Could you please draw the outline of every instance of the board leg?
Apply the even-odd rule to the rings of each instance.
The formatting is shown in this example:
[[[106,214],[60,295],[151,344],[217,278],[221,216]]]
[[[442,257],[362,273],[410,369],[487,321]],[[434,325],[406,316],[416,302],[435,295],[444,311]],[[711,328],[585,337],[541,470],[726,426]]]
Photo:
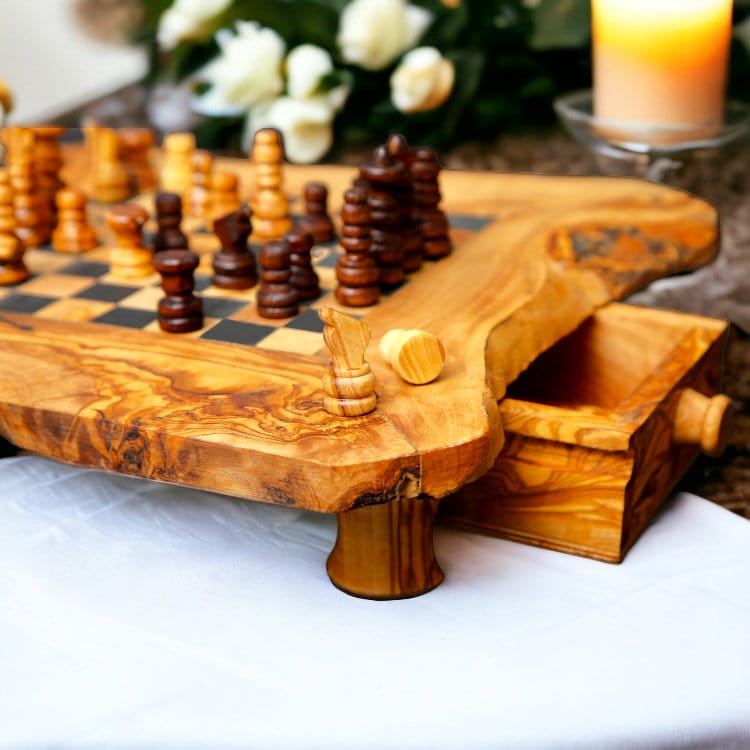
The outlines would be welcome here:
[[[328,575],[335,586],[349,594],[363,598],[385,600],[413,597],[426,593],[440,584],[444,576],[435,558],[433,544],[433,525],[439,501],[428,497],[398,499],[382,504],[361,507],[338,515],[338,530],[336,542],[327,562]]]

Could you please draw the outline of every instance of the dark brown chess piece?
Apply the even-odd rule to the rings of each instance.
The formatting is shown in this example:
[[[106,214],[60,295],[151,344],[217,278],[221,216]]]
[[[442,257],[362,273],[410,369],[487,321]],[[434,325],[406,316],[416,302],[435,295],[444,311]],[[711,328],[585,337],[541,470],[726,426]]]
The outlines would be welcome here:
[[[255,257],[247,242],[252,231],[251,212],[246,204],[238,209],[214,221],[214,231],[221,244],[221,249],[214,254],[213,261],[214,275],[211,282],[217,287],[227,289],[248,289],[254,287],[258,280]]]
[[[297,228],[301,231],[311,234],[315,242],[321,243],[330,241],[334,239],[334,226],[327,209],[328,189],[326,185],[320,182],[309,182],[304,186],[303,195],[305,206],[305,214],[297,218]]]
[[[293,231],[286,233],[284,238],[290,250],[291,275],[290,279],[293,286],[297,289],[300,300],[311,300],[317,298],[320,293],[320,287],[318,275],[312,267],[311,252],[314,242],[312,235],[306,232]]]
[[[162,330],[172,333],[186,333],[200,329],[203,325],[202,300],[194,294],[194,273],[199,263],[199,256],[190,250],[183,248],[160,251],[154,255],[154,264],[162,279],[162,287],[166,295],[158,302],[158,320]]]
[[[188,248],[188,239],[181,229],[182,215],[182,197],[176,193],[162,192],[156,195],[156,218],[158,229],[154,236],[153,243],[153,248],[155,252],[172,249],[183,249]]]
[[[388,138],[386,143],[389,153],[404,164],[405,170],[403,181],[394,187],[403,209],[403,222],[400,232],[403,242],[403,251],[404,255],[403,268],[406,273],[413,273],[421,268],[423,261],[423,241],[419,223],[414,215],[414,190],[410,169],[414,159],[414,153],[402,135],[394,134]]]
[[[385,146],[380,146],[375,151],[371,159],[360,166],[360,174],[369,184],[368,202],[371,218],[371,250],[380,271],[380,286],[386,288],[392,288],[402,282],[405,277],[403,267],[403,241],[400,231],[403,225],[403,212],[398,191],[405,178],[406,169],[403,163],[391,155]]]
[[[337,261],[336,274],[339,283],[335,293],[336,298],[341,304],[358,307],[376,304],[380,297],[379,278],[379,270],[371,253],[370,213],[367,202],[367,191],[361,187],[348,189],[344,194],[344,202],[341,210],[342,232],[340,243],[346,252]]]
[[[268,242],[262,247],[259,258],[261,285],[256,297],[257,311],[260,316],[274,319],[292,317],[297,314],[299,307],[299,299],[297,290],[291,283],[290,252],[287,243],[282,240],[273,240]]]
[[[439,189],[438,178],[441,167],[435,151],[428,147],[419,147],[414,150],[414,158],[410,170],[413,178],[414,194],[414,206],[413,215],[419,224],[423,240],[424,256],[430,259],[438,259],[450,254],[453,248],[449,233],[449,224],[446,215],[439,207],[441,196]]]

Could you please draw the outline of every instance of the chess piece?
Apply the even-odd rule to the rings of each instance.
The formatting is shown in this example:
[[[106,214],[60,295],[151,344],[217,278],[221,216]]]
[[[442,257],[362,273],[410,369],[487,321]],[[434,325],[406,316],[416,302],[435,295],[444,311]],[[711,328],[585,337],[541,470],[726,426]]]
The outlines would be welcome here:
[[[444,257],[452,252],[452,244],[449,234],[449,224],[446,215],[439,207],[441,196],[438,183],[440,164],[434,150],[428,147],[419,147],[414,150],[414,158],[410,170],[413,178],[414,194],[414,208],[413,215],[419,224],[423,240],[424,256],[430,259],[438,259]]]
[[[420,385],[431,382],[437,378],[442,371],[446,358],[446,353],[442,343],[436,336],[428,332],[415,329],[411,330],[391,329],[382,337],[379,347],[381,353],[394,370],[402,379],[411,384]]]
[[[327,209],[328,191],[327,186],[320,182],[309,182],[304,186],[303,195],[305,206],[305,214],[297,219],[296,226],[300,231],[312,234],[315,243],[329,242],[334,239],[334,226]]]
[[[182,201],[180,195],[173,193],[162,192],[157,194],[155,203],[156,209],[156,219],[158,228],[153,239],[153,248],[155,252],[172,249],[183,249],[188,248],[188,238],[181,230],[182,216]]]
[[[386,147],[392,155],[403,163],[405,168],[403,181],[394,186],[394,190],[400,201],[403,211],[403,221],[400,231],[403,243],[403,268],[407,274],[412,273],[420,269],[423,263],[423,241],[419,223],[414,216],[414,195],[413,182],[410,171],[411,165],[414,160],[414,153],[409,147],[404,137],[398,134],[393,134],[387,140]]]
[[[44,244],[49,238],[49,226],[44,225],[43,210],[40,206],[40,200],[37,193],[33,159],[35,136],[30,128],[10,127],[3,130],[3,138],[6,148],[5,158],[13,194],[13,206],[16,225],[15,234],[27,248]]]
[[[52,235],[52,247],[59,252],[70,253],[78,253],[93,249],[99,244],[96,235],[86,218],[86,195],[81,191],[67,188],[57,192],[56,201],[58,216],[58,223]]]
[[[312,235],[304,232],[292,231],[285,234],[284,238],[290,250],[291,275],[290,279],[292,284],[296,288],[300,300],[308,301],[317,298],[320,293],[320,287],[319,278],[312,266],[311,251],[314,241]]]
[[[338,285],[335,291],[336,298],[341,304],[358,307],[377,304],[380,295],[379,280],[379,270],[371,253],[370,214],[367,202],[367,191],[360,187],[347,190],[344,194],[344,201],[341,212],[342,226],[341,245],[346,253],[339,257],[336,268],[336,274]]]
[[[118,134],[122,159],[128,176],[130,190],[132,194],[142,193],[154,190],[156,186],[156,178],[154,169],[151,163],[151,152],[154,146],[154,134],[152,130],[145,128],[122,128]]]
[[[214,230],[221,243],[221,249],[214,254],[213,261],[214,275],[211,282],[217,287],[227,289],[250,289],[258,282],[255,257],[247,242],[252,230],[251,215],[249,207],[245,205],[235,211],[222,217],[214,222]]]
[[[228,172],[218,172],[211,175],[210,185],[211,189],[210,198],[211,215],[215,218],[219,218],[238,209],[241,203],[239,198],[238,183],[238,179],[236,174]]]
[[[158,321],[162,330],[172,333],[186,333],[198,330],[203,326],[202,300],[194,294],[194,273],[199,263],[199,256],[190,250],[183,248],[162,251],[155,254],[153,259],[154,265],[162,278],[162,288],[166,295],[158,302]]]
[[[365,352],[371,336],[371,332],[367,324],[329,307],[324,307],[319,310],[319,315],[325,324],[323,336],[331,356],[331,364],[323,379],[324,395],[324,406],[327,412],[334,415],[351,417],[364,415],[374,410],[376,405],[375,378],[368,363],[365,359]]]
[[[144,208],[135,204],[125,204],[113,208],[107,215],[107,224],[114,232],[118,246],[112,249],[110,256],[110,271],[114,277],[124,279],[141,278],[154,273],[153,256],[149,249],[144,248],[142,232],[148,215]]]
[[[273,319],[292,317],[299,312],[299,299],[298,292],[291,283],[290,252],[286,241],[274,240],[268,242],[262,247],[259,258],[261,283],[256,299],[257,311],[260,316]]]
[[[163,145],[164,161],[160,176],[160,189],[165,192],[170,192],[183,195],[189,190],[192,180],[192,155],[195,148],[195,139],[192,133],[186,132],[178,132],[167,135],[164,139]]]
[[[112,203],[126,200],[131,194],[128,172],[120,159],[120,144],[118,135],[113,129],[101,127],[83,128],[89,146],[91,159],[90,174],[90,196],[96,201],[108,203]]]
[[[191,186],[186,195],[184,202],[187,216],[195,219],[207,220],[210,211],[211,201],[211,174],[213,167],[213,156],[210,152],[203,150],[195,150],[192,155],[191,162],[192,169]]]
[[[288,201],[282,189],[282,173],[283,151],[281,136],[277,129],[265,128],[256,131],[253,142],[252,157],[255,166],[256,182],[256,194],[252,202],[254,237],[259,242],[280,238],[292,228]]]
[[[401,232],[404,222],[403,208],[401,204],[399,190],[405,179],[406,169],[403,163],[390,154],[386,146],[380,146],[375,151],[371,159],[360,166],[360,174],[369,184],[368,204],[370,209],[371,223],[371,250],[380,271],[380,286],[386,288],[392,288],[401,283],[405,278],[403,266],[403,241]]]
[[[13,192],[10,182],[10,177],[6,168],[0,168],[0,285],[6,285],[20,283],[30,276],[23,259],[25,248],[23,244],[14,233],[15,223],[13,204]]]
[[[49,241],[53,228],[57,222],[57,210],[55,196],[65,185],[60,175],[63,163],[59,140],[65,129],[61,127],[46,126],[31,128],[35,138],[33,159],[37,193],[39,198],[40,218],[44,243]]]

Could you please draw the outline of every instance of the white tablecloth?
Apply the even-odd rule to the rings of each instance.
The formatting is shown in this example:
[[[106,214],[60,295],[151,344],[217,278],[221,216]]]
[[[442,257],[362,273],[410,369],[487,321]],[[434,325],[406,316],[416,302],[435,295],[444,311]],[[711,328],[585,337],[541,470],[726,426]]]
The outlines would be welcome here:
[[[424,597],[394,602],[374,602],[348,597],[330,585],[323,567],[335,535],[335,518],[67,467],[32,456],[0,460],[0,746],[12,748],[225,748],[305,748],[750,747],[750,524],[705,500],[685,494],[673,497],[619,567],[488,538],[438,528],[435,548],[447,577],[443,585]]]

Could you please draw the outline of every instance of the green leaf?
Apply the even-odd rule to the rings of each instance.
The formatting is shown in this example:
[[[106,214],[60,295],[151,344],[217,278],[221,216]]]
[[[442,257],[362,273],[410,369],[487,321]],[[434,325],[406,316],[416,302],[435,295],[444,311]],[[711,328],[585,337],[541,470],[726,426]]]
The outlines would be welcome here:
[[[532,49],[543,50],[547,49],[581,47],[587,44],[590,38],[590,9],[589,0],[540,0],[539,4],[530,10],[533,23],[533,31],[528,43]]]

